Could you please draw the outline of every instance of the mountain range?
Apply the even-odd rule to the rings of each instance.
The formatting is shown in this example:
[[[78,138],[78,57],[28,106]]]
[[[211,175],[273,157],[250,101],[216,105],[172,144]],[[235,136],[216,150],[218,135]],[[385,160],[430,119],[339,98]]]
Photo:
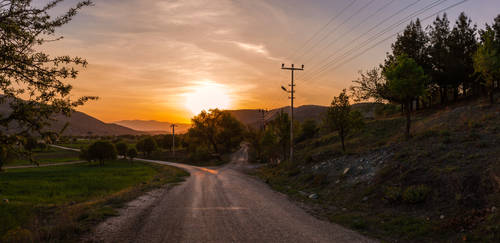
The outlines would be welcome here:
[[[151,134],[163,134],[167,133],[171,134],[173,132],[171,127],[172,123],[153,120],[123,120],[121,121],[114,122],[114,124],[130,128],[135,130],[147,132]],[[176,123],[175,132],[181,134],[186,132],[192,126],[189,124],[182,124]]]
[[[117,135],[124,135],[128,134],[132,135],[155,134],[167,134],[171,133],[171,127],[172,123],[152,120],[124,120],[111,123],[106,123],[82,112],[74,111],[71,117],[67,117],[62,115],[56,115],[55,120],[52,124],[52,130],[61,130],[68,121],[69,125],[63,133],[65,135],[79,136],[98,135],[102,136]],[[257,109],[228,110],[233,116],[245,125],[257,128],[261,126],[263,119],[267,122],[273,119],[282,111],[286,113],[290,113],[290,106],[281,108],[273,109],[266,112],[263,117],[261,112]],[[304,105],[294,109],[294,119],[300,122],[309,119],[313,119],[317,121],[321,121],[328,107],[315,105]],[[370,117],[373,109],[369,102],[362,104],[357,104],[353,105],[354,109],[362,110],[366,118]],[[192,126],[189,124],[177,124],[176,133],[183,134]],[[4,114],[9,112],[9,105],[4,103],[0,105],[0,114]]]

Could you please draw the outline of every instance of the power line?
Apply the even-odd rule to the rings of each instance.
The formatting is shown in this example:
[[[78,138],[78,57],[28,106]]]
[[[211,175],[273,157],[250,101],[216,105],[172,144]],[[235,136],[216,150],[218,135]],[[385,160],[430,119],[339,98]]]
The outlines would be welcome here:
[[[310,46],[305,52],[296,58],[298,59],[302,58],[304,55],[308,54],[311,50],[317,46],[327,38],[337,31],[339,28],[352,19],[352,18],[360,13],[365,10],[368,6],[372,4],[375,0],[371,0],[366,4],[364,5],[352,14],[339,25],[328,33],[327,35],[323,36],[323,38],[318,41],[316,45]]]
[[[302,45],[298,48],[290,55],[285,59],[290,59],[294,57],[301,49],[305,47],[314,39],[334,21],[339,17],[349,8],[355,3],[356,3],[357,0],[353,0],[337,14],[333,16],[330,20],[317,31]]]
[[[402,8],[390,16],[386,18],[374,25],[368,30],[362,33],[355,38],[350,41],[339,49],[339,51],[343,50],[356,43],[361,39],[379,27],[386,22],[391,19],[412,7],[423,0],[417,0]],[[359,46],[364,44],[365,42],[370,41],[380,34],[389,29],[393,28],[397,23],[402,22],[400,21],[392,24],[388,27],[377,33],[369,37],[365,41],[357,45]],[[312,76],[314,72],[317,72],[326,66],[325,64],[314,70],[306,74],[308,75],[306,79],[308,79]],[[321,63],[328,62],[331,58],[336,56],[338,53],[333,53],[320,61]],[[414,15],[414,12],[402,19],[405,20]],[[428,4],[426,7],[418,9],[416,12],[421,11],[429,6]],[[444,0],[437,0],[430,5],[437,3]]]
[[[327,63],[323,65],[319,68],[313,71],[307,78],[308,81],[313,78],[322,73],[330,66],[334,64],[343,58],[349,57],[353,53],[368,44],[374,41],[388,32],[401,25],[405,23],[415,17],[426,12],[431,9],[447,1],[448,0],[437,0],[432,3],[414,12],[408,16],[393,24],[379,32],[373,35],[366,40],[354,47],[344,52],[344,53],[337,57],[335,53],[329,56],[323,60],[328,60],[335,56],[335,58],[331,60]],[[349,46],[349,44],[342,48]]]
[[[334,70],[346,64],[356,58],[362,55],[368,51],[372,49],[378,45],[386,41],[400,33],[395,33],[369,47],[364,50],[356,55],[341,63],[335,66],[331,69],[329,70]],[[470,0],[462,0],[462,1],[451,5],[448,7],[437,12],[422,19],[422,21],[424,21],[437,15],[444,11],[448,10],[464,3]]]
[[[387,8],[389,6],[397,0],[392,0],[387,3],[383,5],[379,8],[373,13],[365,18],[356,25],[352,27],[351,27],[346,31],[339,35],[339,37],[335,39],[331,42],[325,47],[322,49],[327,49],[337,42],[339,40],[346,36],[352,32],[358,27],[362,24],[369,20],[371,18],[375,16],[383,10]],[[303,62],[307,64],[308,63],[316,56],[312,55],[307,59]],[[419,0],[416,2],[421,1]]]

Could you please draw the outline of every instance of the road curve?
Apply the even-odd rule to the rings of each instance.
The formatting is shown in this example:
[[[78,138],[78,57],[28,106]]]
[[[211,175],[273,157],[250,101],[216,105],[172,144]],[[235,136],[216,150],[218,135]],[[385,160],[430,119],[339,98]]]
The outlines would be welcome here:
[[[218,169],[212,169],[159,161],[145,160],[144,161],[175,166],[185,169],[191,173],[190,177],[183,183],[170,189],[161,189],[140,198],[130,203],[125,209],[121,210],[120,216],[111,218],[97,226],[91,241],[106,242],[222,242],[374,242],[359,234],[336,225],[314,218],[288,200],[287,197],[270,189],[266,184],[239,171],[238,161]]]

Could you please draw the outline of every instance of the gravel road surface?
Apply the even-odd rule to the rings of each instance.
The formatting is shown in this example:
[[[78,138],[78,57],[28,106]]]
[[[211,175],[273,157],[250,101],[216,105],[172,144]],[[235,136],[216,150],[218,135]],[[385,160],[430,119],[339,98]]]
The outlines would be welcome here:
[[[176,166],[187,170],[192,174],[186,181],[170,189],[166,188],[151,192],[129,203],[125,208],[120,211],[120,216],[111,218],[97,226],[95,232],[85,241],[105,242],[221,242],[375,242],[357,233],[327,222],[319,220],[308,214],[289,200],[286,196],[272,190],[264,183],[252,177],[240,172],[246,161],[246,148],[235,155],[232,163],[220,168],[205,168],[159,161],[147,160],[151,162]]]

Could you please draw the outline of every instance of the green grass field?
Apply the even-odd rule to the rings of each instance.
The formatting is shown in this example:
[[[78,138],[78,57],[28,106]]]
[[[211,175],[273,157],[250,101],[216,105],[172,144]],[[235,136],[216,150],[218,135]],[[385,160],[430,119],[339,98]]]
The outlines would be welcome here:
[[[79,152],[73,151],[64,150],[50,147],[45,150],[34,150],[34,158],[38,163],[42,164],[61,163],[66,162],[79,161]],[[29,165],[31,164],[28,158],[18,158],[7,163],[6,166],[10,166]]]
[[[31,239],[35,241],[65,241],[87,231],[90,227],[108,216],[116,214],[115,208],[153,188],[166,184],[180,182],[188,173],[182,170],[172,167],[133,162],[131,165],[128,161],[114,161],[105,163],[103,167],[85,164],[23,169],[13,169],[0,174],[0,220],[0,242]],[[8,203],[3,202],[3,199],[9,199]]]

